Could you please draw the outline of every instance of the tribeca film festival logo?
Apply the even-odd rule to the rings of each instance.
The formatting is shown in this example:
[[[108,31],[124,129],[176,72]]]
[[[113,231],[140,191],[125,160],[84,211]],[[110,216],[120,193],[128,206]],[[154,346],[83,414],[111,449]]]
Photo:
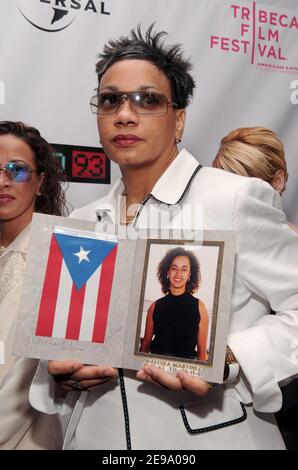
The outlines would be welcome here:
[[[293,59],[287,56],[287,51],[284,44],[296,44],[298,37],[298,17],[292,14],[278,12],[264,8],[258,8],[255,1],[248,6],[233,4],[229,6],[232,20],[239,22],[239,30],[238,37],[210,35],[210,49],[217,49],[227,52],[246,54],[252,64],[263,70],[296,74],[298,73],[298,61],[292,62]]]
[[[106,1],[92,0],[18,0],[18,8],[23,17],[33,26],[40,30],[48,32],[56,32],[64,29],[71,25],[76,18],[78,12],[85,14],[91,14],[110,15]]]

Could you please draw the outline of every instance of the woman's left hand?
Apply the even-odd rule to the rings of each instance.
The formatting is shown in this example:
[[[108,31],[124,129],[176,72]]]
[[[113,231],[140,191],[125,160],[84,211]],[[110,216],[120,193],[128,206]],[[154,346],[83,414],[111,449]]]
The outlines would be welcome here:
[[[194,377],[184,371],[179,371],[174,375],[166,372],[156,367],[152,366],[146,366],[137,372],[137,378],[145,382],[153,383],[158,386],[161,386],[170,390],[177,391],[182,390],[186,390],[194,393],[199,396],[203,396],[207,394],[210,390],[212,388],[209,383],[197,377]]]
[[[53,377],[56,382],[66,391],[81,390],[79,391],[90,390],[107,382],[115,379],[119,376],[117,370],[110,366],[106,365],[85,365],[76,361],[56,361],[53,360],[48,362],[48,371]]]

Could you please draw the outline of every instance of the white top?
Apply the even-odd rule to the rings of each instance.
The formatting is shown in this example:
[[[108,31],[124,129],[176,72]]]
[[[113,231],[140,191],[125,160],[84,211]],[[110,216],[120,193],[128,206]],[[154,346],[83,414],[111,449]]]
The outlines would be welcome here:
[[[21,295],[22,283],[25,266],[25,259],[30,232],[30,226],[29,224],[5,250],[0,257],[0,340],[4,346],[4,361],[1,360],[0,367],[0,384],[4,374],[11,366],[15,360],[11,354],[15,320],[17,315],[18,307]]]
[[[15,327],[19,304],[22,298],[22,287],[26,256],[30,233],[30,223],[5,250],[0,257],[0,338],[4,347],[4,364],[0,365],[0,449],[47,449],[60,448],[63,431],[59,416],[47,416],[36,412],[29,403],[29,388],[39,362],[33,359],[15,358],[12,354]]]
[[[160,220],[159,215],[167,213],[168,228],[181,227],[177,206],[196,208],[203,213],[204,230],[236,230],[238,243],[232,299],[232,310],[228,343],[240,364],[242,372],[240,378],[233,384],[220,386],[203,398],[199,398],[188,392],[173,392],[138,382],[133,371],[124,371],[132,449],[283,449],[284,445],[273,417],[269,415],[281,407],[282,399],[279,384],[297,373],[298,365],[293,359],[293,345],[298,336],[298,236],[288,227],[286,218],[281,209],[281,198],[266,182],[253,178],[247,178],[212,168],[199,168],[198,161],[183,149],[174,161],[161,177],[142,206],[138,216],[134,222],[137,227],[146,228],[151,221]],[[123,407],[119,383],[111,382],[88,392],[82,392],[74,410],[65,440],[65,448],[84,449],[121,449],[126,447]],[[123,194],[123,184],[120,179],[106,197],[72,213],[72,217],[94,221],[100,219],[98,226],[105,231],[109,222],[119,223],[118,198]],[[36,408],[49,413],[59,412],[61,402],[56,398],[53,379],[47,375],[46,366],[41,363],[30,391],[30,401]],[[211,432],[189,434],[179,409],[179,405],[184,405],[187,419],[191,427],[197,429],[224,423],[230,424]],[[196,229],[195,218],[191,217],[183,223]],[[240,402],[246,404],[247,419],[243,414]],[[270,315],[270,306],[276,311],[276,315]]]

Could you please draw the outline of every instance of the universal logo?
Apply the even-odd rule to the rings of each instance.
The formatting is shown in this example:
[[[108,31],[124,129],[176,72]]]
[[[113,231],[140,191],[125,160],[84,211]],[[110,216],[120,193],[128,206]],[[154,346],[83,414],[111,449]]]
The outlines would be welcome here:
[[[92,0],[18,0],[18,8],[23,17],[33,26],[40,30],[48,32],[56,32],[65,29],[72,24],[76,17],[78,12],[88,14],[94,13],[92,14],[110,15],[106,1]]]

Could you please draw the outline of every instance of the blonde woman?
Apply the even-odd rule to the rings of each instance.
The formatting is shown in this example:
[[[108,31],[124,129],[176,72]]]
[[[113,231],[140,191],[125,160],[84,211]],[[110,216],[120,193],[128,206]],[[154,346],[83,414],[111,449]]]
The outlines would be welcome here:
[[[243,127],[234,130],[227,134],[221,141],[219,149],[212,165],[213,167],[244,176],[254,177],[259,178],[267,182],[277,191],[281,194],[285,189],[288,177],[287,166],[285,156],[284,145],[278,137],[272,130],[262,127]],[[298,233],[298,227],[290,223],[288,224]]]
[[[222,139],[220,145],[218,152],[213,162],[213,167],[221,169],[244,176],[255,177],[259,178],[267,182],[277,191],[281,194],[285,189],[288,176],[284,147],[283,143],[272,130],[262,127],[244,127],[233,130]],[[288,450],[297,450],[297,446],[298,428],[292,425],[294,416],[298,406],[297,398],[298,384],[298,378],[296,380],[283,389],[283,406],[277,415],[278,422],[284,438]],[[298,227],[291,223],[288,224],[294,231],[298,233]]]

